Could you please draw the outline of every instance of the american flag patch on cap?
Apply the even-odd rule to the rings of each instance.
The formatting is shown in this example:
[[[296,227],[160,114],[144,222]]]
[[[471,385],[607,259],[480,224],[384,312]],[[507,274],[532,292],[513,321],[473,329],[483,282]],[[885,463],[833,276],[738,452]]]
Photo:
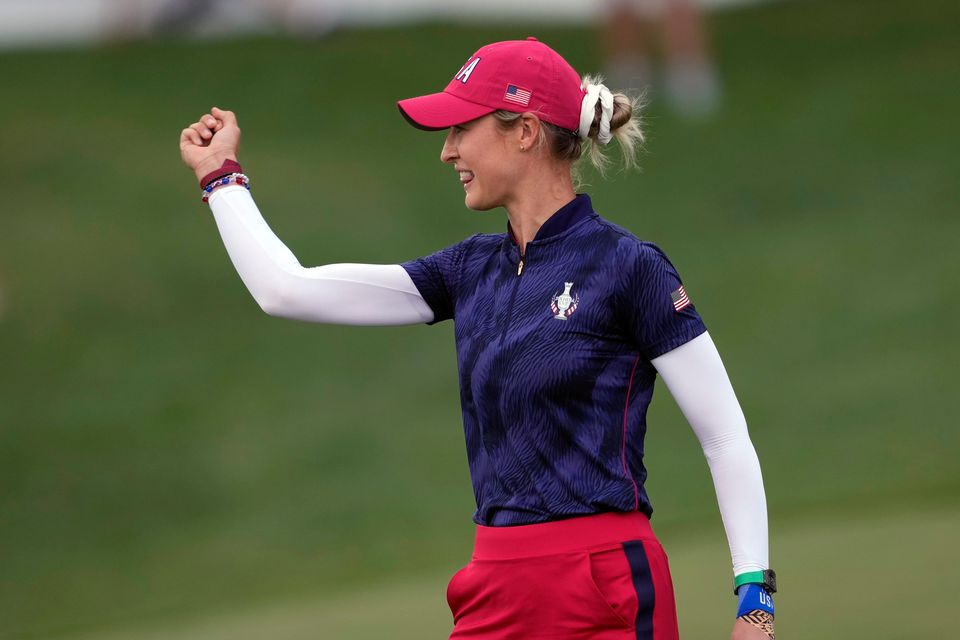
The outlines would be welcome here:
[[[671,297],[675,311],[678,312],[687,306],[691,304],[691,302],[682,285],[679,288],[671,293]]]
[[[530,90],[510,84],[507,88],[503,98],[506,101],[518,104],[524,106],[528,106],[532,94]]]

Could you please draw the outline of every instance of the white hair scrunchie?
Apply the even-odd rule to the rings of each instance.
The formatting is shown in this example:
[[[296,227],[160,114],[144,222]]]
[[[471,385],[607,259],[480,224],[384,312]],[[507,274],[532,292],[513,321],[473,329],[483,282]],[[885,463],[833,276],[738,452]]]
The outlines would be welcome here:
[[[604,84],[590,84],[586,90],[586,94],[583,98],[581,107],[580,122],[578,133],[581,139],[586,140],[595,117],[595,110],[598,99],[601,106],[601,116],[597,138],[598,143],[605,146],[612,140],[610,125],[613,112],[614,100],[613,95]]]

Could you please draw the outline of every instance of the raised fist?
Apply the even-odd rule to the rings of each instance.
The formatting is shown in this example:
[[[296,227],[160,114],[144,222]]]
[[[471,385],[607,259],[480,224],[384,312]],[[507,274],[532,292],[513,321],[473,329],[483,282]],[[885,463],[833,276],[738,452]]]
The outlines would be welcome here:
[[[240,142],[241,132],[234,113],[213,107],[209,113],[201,116],[199,120],[182,130],[180,138],[181,157],[187,166],[194,170],[198,180],[221,166],[226,159],[237,161],[237,154]]]

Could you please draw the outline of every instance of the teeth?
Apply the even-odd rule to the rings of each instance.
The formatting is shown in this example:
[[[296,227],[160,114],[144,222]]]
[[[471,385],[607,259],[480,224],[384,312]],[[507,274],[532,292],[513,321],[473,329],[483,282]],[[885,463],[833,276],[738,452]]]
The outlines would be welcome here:
[[[473,172],[467,171],[459,171],[459,175],[461,182],[465,182],[471,180],[474,176]]]

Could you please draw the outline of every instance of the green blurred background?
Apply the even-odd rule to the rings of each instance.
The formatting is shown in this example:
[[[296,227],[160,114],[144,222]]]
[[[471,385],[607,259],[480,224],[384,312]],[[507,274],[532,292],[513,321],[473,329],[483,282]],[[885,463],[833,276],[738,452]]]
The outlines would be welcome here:
[[[237,111],[245,136],[241,157],[265,217],[305,264],[402,261],[453,243],[471,233],[502,231],[504,212],[469,213],[454,174],[437,160],[443,135],[416,132],[399,118],[393,100],[434,90],[482,42],[537,34],[583,71],[600,66],[597,36],[592,28],[527,23],[493,26],[431,24],[337,31],[318,41],[254,38],[215,43],[175,41],[0,55],[0,217],[0,637],[31,639],[442,638],[450,628],[444,584],[471,553],[473,504],[461,432],[452,326],[368,329],[299,324],[262,315],[231,267],[209,214],[176,148],[179,130],[214,104]],[[726,90],[723,108],[711,121],[687,122],[652,103],[642,173],[609,181],[587,174],[597,211],[667,249],[722,351],[760,454],[770,508],[771,562],[781,575],[777,627],[781,638],[908,638],[956,636],[952,615],[960,572],[960,438],[956,425],[960,269],[955,243],[960,235],[956,116],[960,111],[960,4],[947,0],[818,1],[769,4],[717,13],[709,21]],[[647,451],[656,528],[672,560],[684,638],[727,638],[733,613],[728,552],[703,454],[668,394],[661,389],[652,407]]]

